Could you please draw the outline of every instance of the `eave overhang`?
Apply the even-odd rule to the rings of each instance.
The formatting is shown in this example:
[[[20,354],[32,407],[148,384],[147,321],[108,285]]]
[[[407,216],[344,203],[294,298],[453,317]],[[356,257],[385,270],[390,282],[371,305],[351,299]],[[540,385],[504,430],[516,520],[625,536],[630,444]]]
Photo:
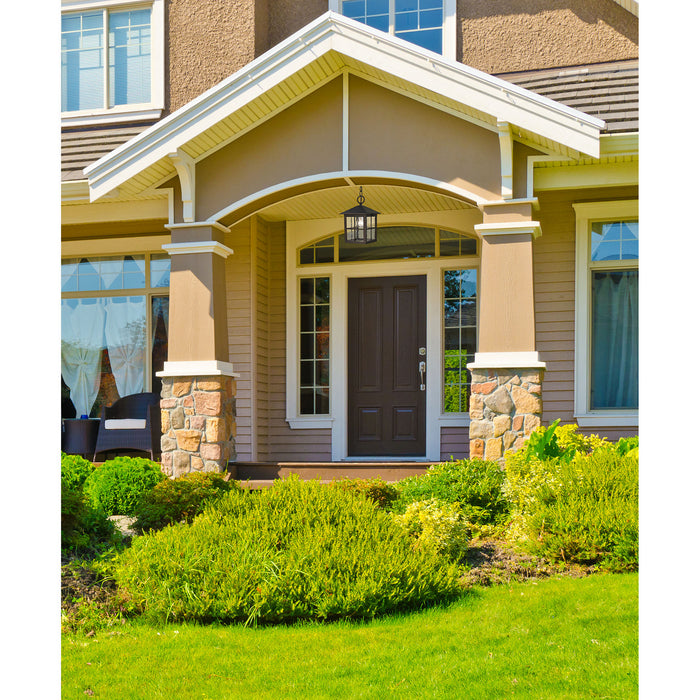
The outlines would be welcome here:
[[[139,196],[178,174],[176,164],[184,159],[195,163],[344,71],[366,72],[389,86],[496,131],[500,124],[511,124],[514,138],[536,144],[552,154],[558,153],[566,158],[589,157],[598,158],[600,133],[605,125],[603,121],[495,77],[459,63],[332,12],[328,12],[192,101],[86,168],[91,202],[118,188],[126,196]]]

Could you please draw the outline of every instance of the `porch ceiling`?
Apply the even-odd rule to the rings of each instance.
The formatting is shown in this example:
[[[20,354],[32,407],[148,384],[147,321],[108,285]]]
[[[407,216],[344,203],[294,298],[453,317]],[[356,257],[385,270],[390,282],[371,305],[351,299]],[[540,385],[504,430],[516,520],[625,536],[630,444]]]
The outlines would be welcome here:
[[[337,218],[341,212],[354,205],[357,194],[357,185],[362,184],[364,194],[370,206],[385,215],[470,209],[474,206],[462,200],[439,193],[407,186],[361,183],[359,177],[355,183],[335,188],[330,188],[296,196],[276,203],[257,212],[260,216],[269,221],[287,221],[317,219]]]
[[[604,122],[494,77],[437,55],[333,13],[327,13],[210,90],[86,168],[92,201],[118,188],[118,199],[127,199],[151,191],[176,176],[177,171],[170,155],[177,153],[198,162],[344,72],[349,72],[494,131],[498,120],[511,123],[514,138],[564,158],[583,155],[597,156],[599,132]]]

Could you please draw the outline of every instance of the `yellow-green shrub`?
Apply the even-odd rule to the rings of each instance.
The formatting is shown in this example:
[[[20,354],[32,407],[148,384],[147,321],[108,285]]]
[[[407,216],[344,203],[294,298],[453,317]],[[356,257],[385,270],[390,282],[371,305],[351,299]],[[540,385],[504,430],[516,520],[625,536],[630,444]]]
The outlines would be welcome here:
[[[415,547],[435,551],[446,556],[453,561],[458,561],[466,553],[470,536],[470,528],[460,510],[459,503],[445,504],[434,499],[410,503],[403,515],[397,514],[393,516],[415,542]]]
[[[596,563],[609,569],[619,570],[636,568],[638,559],[638,438],[625,439],[612,443],[595,435],[589,436],[578,434],[576,425],[562,426],[554,425],[534,432],[533,446],[527,444],[516,452],[506,453],[504,492],[510,504],[511,516],[507,531],[509,538],[517,540],[534,552],[552,559],[585,563]]]

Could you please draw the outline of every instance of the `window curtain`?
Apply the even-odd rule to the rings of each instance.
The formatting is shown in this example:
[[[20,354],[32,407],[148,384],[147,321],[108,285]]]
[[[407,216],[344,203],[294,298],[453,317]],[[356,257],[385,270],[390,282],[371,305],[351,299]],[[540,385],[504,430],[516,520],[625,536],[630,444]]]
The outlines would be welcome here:
[[[70,397],[76,409],[76,416],[89,415],[99,390],[100,380],[101,354],[103,349],[104,307],[92,298],[84,300],[63,300],[61,306],[62,345],[61,360],[61,370],[64,380],[70,391]]]
[[[592,372],[591,409],[638,408],[638,270],[621,271],[597,271],[593,273],[592,346]]]
[[[144,388],[144,371],[146,364],[146,297],[117,297],[103,299],[106,311],[105,334],[110,363],[118,392],[121,397],[142,392]]]
[[[159,321],[162,319],[165,343],[167,343],[167,337],[169,325],[169,297],[152,297],[152,344],[151,350],[152,352],[158,342],[162,342],[163,339],[158,331],[159,327]]]

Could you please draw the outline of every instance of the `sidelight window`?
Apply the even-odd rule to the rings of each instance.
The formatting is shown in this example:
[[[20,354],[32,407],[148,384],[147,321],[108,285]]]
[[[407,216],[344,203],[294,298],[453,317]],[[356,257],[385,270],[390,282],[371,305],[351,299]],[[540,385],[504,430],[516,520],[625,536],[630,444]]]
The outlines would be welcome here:
[[[299,323],[300,334],[299,371],[300,382],[299,395],[299,415],[327,415],[330,411],[329,401],[330,385],[330,355],[329,350],[330,332],[330,277],[308,277],[299,279],[300,318]]]
[[[443,281],[443,372],[443,412],[448,413],[465,413],[469,412],[470,374],[466,364],[473,361],[476,350],[477,332],[477,269],[472,269],[444,270]]]

